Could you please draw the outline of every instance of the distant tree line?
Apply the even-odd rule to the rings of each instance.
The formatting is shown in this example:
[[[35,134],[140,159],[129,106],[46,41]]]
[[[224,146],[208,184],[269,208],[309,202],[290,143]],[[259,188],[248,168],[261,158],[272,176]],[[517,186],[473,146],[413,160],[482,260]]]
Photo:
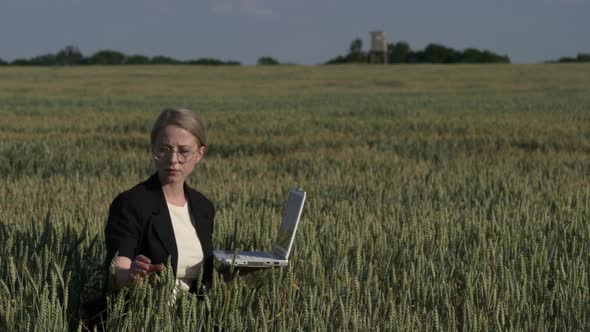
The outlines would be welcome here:
[[[388,44],[387,55],[388,63],[510,63],[510,58],[505,55],[499,55],[487,50],[481,50],[473,48],[469,48],[462,51],[434,43],[429,44],[422,50],[412,50],[407,42],[402,41]],[[351,63],[367,63],[369,54],[362,50],[362,40],[359,38],[352,40],[347,54],[338,56],[325,62],[328,64]]]
[[[550,63],[563,63],[582,62],[590,62],[590,54],[586,53],[580,53],[575,57],[564,57],[557,59],[559,60],[547,61]]]
[[[0,65],[41,66],[105,65],[140,65],[163,64],[212,65],[242,65],[237,61],[225,61],[214,58],[203,58],[187,60],[178,60],[167,56],[161,55],[150,57],[142,55],[129,55],[113,50],[101,50],[86,58],[76,46],[67,46],[55,54],[44,54],[27,59],[21,58],[9,62],[0,58]],[[505,55],[499,55],[491,51],[468,48],[462,51],[434,43],[429,44],[422,50],[412,50],[407,42],[401,41],[388,44],[387,57],[388,62],[393,64],[400,63],[510,63],[510,58]],[[363,50],[363,41],[358,37],[352,41],[346,54],[337,56],[327,61],[326,64],[356,63],[367,63],[369,54]],[[550,63],[590,62],[590,53],[580,53],[575,57],[564,57],[546,62]],[[270,56],[262,56],[257,61],[257,65],[278,65],[282,63]]]
[[[163,64],[178,64],[201,65],[242,65],[237,61],[224,61],[213,58],[202,58],[183,61],[175,59],[171,57],[159,55],[160,56],[149,57],[142,55],[129,55],[113,50],[101,50],[88,57],[84,56],[76,46],[68,46],[54,54],[46,54],[33,57],[29,59],[16,59],[10,63],[0,59],[0,65],[61,66],[88,65],[140,65]]]
[[[261,56],[257,61],[257,65],[279,65],[280,63],[279,61],[272,57],[268,56]]]

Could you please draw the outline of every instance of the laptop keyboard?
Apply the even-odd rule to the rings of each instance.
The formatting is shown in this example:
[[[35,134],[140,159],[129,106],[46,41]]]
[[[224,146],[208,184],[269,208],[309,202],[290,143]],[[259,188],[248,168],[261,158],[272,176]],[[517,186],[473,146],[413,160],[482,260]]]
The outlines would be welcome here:
[[[257,253],[239,253],[236,257],[242,260],[255,261],[259,260],[262,261],[270,259],[277,259],[272,255],[267,253],[261,252]]]

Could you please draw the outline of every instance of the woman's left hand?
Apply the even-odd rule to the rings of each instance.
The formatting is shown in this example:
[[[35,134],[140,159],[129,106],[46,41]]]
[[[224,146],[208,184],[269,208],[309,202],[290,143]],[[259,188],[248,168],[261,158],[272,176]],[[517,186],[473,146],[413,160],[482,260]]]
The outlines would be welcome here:
[[[117,289],[130,286],[137,282],[141,281],[151,273],[163,271],[165,267],[163,264],[151,264],[151,260],[147,257],[139,254],[133,261],[127,257],[121,256],[117,257],[115,261],[115,280]]]
[[[139,281],[143,279],[153,272],[161,272],[165,268],[163,264],[151,264],[151,260],[147,257],[143,255],[138,255],[133,261],[131,265],[130,270],[128,282],[131,283]]]

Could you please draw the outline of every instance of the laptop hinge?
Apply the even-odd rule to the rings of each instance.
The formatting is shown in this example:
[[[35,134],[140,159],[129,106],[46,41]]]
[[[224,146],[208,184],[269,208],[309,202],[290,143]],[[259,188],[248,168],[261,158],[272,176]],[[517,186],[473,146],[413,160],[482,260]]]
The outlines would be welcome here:
[[[285,250],[279,246],[275,244],[273,246],[273,255],[277,258],[282,260],[286,260]]]

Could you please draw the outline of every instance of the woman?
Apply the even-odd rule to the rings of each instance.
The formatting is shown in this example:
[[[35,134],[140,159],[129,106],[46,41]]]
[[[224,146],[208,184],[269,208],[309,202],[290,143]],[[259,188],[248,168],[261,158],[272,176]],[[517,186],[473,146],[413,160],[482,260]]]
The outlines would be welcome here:
[[[151,148],[156,172],[149,179],[118,195],[111,205],[105,233],[106,237],[107,257],[109,263],[114,258],[115,286],[119,288],[130,286],[146,277],[151,273],[163,271],[169,256],[176,279],[176,289],[196,292],[196,280],[200,269],[203,269],[203,284],[207,284],[211,281],[213,269],[212,238],[215,211],[212,203],[203,195],[186,184],[186,179],[202,159],[205,153],[207,144],[203,123],[190,109],[165,109],[160,114],[155,123],[151,133]]]

